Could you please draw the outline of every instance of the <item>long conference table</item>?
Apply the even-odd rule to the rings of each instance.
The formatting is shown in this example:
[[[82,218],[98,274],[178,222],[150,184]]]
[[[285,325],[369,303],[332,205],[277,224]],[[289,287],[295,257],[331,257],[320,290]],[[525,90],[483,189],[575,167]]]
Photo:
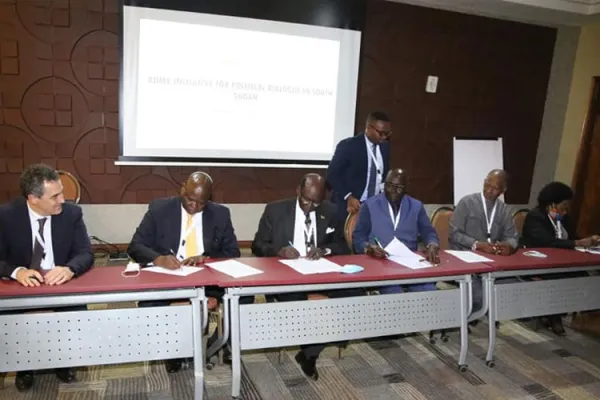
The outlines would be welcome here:
[[[547,258],[527,257],[523,251],[508,257],[491,257],[494,262],[469,264],[442,252],[440,267],[412,270],[387,260],[379,260],[361,255],[330,257],[337,264],[357,264],[366,268],[358,274],[334,273],[303,275],[270,258],[243,258],[238,260],[264,273],[237,279],[208,268],[185,277],[142,272],[138,277],[122,277],[123,267],[98,267],[65,285],[52,287],[25,288],[12,281],[0,281],[0,312],[9,314],[0,315],[0,372],[133,362],[190,357],[194,357],[195,399],[203,399],[204,362],[202,336],[208,322],[205,286],[225,287],[223,344],[231,337],[232,355],[232,397],[239,398],[241,379],[241,351],[248,350],[333,342],[432,330],[460,328],[461,348],[457,366],[465,371],[468,346],[468,321],[489,314],[489,347],[486,361],[492,366],[495,341],[495,321],[596,309],[600,309],[599,276],[571,277],[559,280],[526,279],[504,284],[495,282],[504,277],[527,277],[569,272],[581,272],[600,269],[600,256],[560,249],[539,249]],[[406,285],[438,281],[455,281],[459,285],[456,289],[383,295],[325,299],[316,301],[272,302],[260,304],[240,304],[240,298],[246,296],[300,292],[317,293],[350,288],[374,288],[391,285]],[[178,302],[176,306],[76,311],[61,311],[60,307],[100,303],[189,299],[189,304]],[[472,314],[471,276],[480,273],[484,279],[484,309]],[[51,313],[26,313],[32,309],[56,309]]]
[[[207,304],[203,287],[214,282],[215,275],[206,269],[184,278],[170,275],[144,273],[132,278],[122,276],[123,267],[97,267],[64,285],[26,288],[13,281],[0,281],[0,313],[5,314],[0,316],[0,372],[98,365],[193,357],[195,378],[195,399],[203,399],[203,361],[202,336],[207,324]],[[61,311],[61,307],[67,307],[96,304],[158,300],[180,300],[176,306],[72,311]],[[55,310],[47,313],[27,313],[30,309]],[[189,304],[180,304],[182,300],[189,300]]]

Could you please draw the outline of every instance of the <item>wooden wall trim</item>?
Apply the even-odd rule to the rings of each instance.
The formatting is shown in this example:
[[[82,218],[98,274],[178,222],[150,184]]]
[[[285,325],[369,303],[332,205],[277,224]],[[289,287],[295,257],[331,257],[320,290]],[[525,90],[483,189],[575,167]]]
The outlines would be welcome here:
[[[368,1],[361,53],[356,132],[364,130],[366,114],[375,110],[387,111],[392,121],[391,166],[406,169],[410,177],[410,194],[427,204],[452,204],[452,137],[504,137],[505,166],[512,178],[506,201],[519,204],[528,203],[557,29],[384,1]],[[2,1],[0,40],[0,203],[19,196],[19,176],[27,164],[41,162],[72,173],[81,183],[81,204],[146,204],[154,199],[177,194],[180,183],[196,168],[186,167],[116,166],[119,153],[120,0],[61,2],[61,7],[40,7],[37,1]],[[205,169],[214,179],[213,199],[220,203],[264,203],[294,196],[295,189],[303,174],[323,170],[266,168],[215,168]],[[438,92],[434,94],[425,93],[427,75],[439,76]]]

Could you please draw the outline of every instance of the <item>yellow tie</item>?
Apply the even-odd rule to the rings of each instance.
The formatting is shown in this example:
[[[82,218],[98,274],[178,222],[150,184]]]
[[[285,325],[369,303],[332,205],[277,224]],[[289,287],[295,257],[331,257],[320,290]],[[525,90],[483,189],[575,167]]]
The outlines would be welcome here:
[[[189,233],[185,239],[185,244],[186,258],[197,256],[198,254],[196,235],[196,229],[194,228]],[[186,233],[192,225],[193,216],[187,213],[187,218]]]

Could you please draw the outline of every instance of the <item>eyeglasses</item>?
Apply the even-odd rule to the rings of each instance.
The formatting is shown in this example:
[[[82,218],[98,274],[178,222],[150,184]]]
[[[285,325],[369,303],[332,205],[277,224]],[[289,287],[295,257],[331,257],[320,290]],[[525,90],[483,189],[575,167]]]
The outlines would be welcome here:
[[[370,127],[378,133],[383,138],[388,138],[392,135],[392,131],[386,131],[378,130],[374,125],[370,124],[369,123],[369,127]]]
[[[313,208],[317,208],[320,204],[320,202],[311,201],[310,199],[306,199],[302,194],[299,196],[299,200],[301,204],[306,206],[310,205]]]

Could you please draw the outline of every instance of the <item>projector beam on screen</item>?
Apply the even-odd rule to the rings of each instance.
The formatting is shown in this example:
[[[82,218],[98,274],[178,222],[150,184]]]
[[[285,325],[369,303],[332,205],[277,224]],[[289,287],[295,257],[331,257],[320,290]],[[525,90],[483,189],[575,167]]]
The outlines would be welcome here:
[[[293,168],[326,167],[339,140],[353,135],[359,63],[361,32],[357,30],[279,21],[125,5],[123,11],[123,64],[121,102],[121,153],[117,165],[269,166]],[[330,12],[338,12],[336,7],[330,7]],[[332,3],[342,0],[323,0]]]

